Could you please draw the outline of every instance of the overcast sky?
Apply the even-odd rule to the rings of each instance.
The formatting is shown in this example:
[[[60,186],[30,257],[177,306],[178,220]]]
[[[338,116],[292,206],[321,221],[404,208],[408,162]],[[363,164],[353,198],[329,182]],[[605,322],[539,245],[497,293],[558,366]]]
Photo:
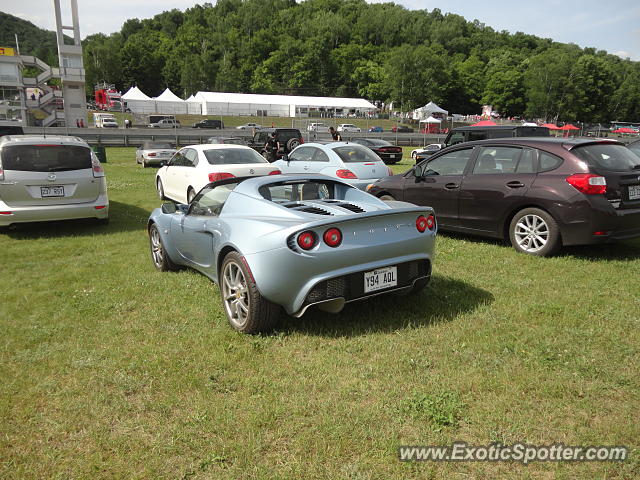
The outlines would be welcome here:
[[[519,31],[565,43],[574,43],[582,47],[592,47],[635,60],[640,62],[640,2],[636,0],[539,0],[533,1],[503,0],[395,0],[399,4],[411,9],[439,9],[444,13],[449,12],[458,14],[470,21],[476,19],[497,30],[507,30],[513,33]],[[200,2],[192,0],[147,0],[143,1],[129,0],[78,0],[81,37],[100,32],[107,34],[120,30],[123,23],[130,18],[149,18],[160,12],[174,8],[184,10]],[[54,30],[54,12],[52,0],[1,0],[0,10],[28,20],[40,27],[50,30]],[[69,0],[60,0],[63,7],[63,23],[67,17]],[[366,0],[372,3],[382,3],[378,0]]]

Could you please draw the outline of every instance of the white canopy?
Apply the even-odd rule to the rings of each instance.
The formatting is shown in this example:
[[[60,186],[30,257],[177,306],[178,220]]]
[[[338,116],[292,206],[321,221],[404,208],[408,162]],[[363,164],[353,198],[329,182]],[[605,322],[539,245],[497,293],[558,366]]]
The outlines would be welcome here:
[[[435,124],[435,123],[439,124],[443,121],[432,116],[429,116],[428,118],[421,120],[420,119],[420,123],[431,123]]]
[[[187,105],[184,100],[175,95],[169,88],[166,88],[164,92],[159,96],[155,98],[156,104],[156,110],[158,113],[173,114],[188,114]]]
[[[125,101],[134,100],[152,100],[148,96],[141,91],[137,86],[132,86],[126,93],[122,95],[122,99],[127,100]]]
[[[181,103],[185,101],[183,100],[177,96],[168,88],[166,88],[161,95],[155,98],[156,101],[167,101]]]
[[[436,114],[447,115],[449,112],[441,108],[433,102],[429,102],[428,104],[413,111],[413,119],[418,120],[426,119],[427,117],[431,116],[435,113]]]

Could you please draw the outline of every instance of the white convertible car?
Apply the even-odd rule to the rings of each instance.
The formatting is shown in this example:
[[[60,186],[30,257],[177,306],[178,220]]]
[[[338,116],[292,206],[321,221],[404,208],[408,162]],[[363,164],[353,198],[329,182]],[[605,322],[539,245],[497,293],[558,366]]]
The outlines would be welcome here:
[[[207,184],[228,178],[253,176],[276,175],[282,172],[254,150],[246,146],[226,144],[204,144],[184,147],[177,152],[168,163],[159,169],[156,176],[156,187],[160,199],[170,199],[183,204],[190,203],[197,193]]]

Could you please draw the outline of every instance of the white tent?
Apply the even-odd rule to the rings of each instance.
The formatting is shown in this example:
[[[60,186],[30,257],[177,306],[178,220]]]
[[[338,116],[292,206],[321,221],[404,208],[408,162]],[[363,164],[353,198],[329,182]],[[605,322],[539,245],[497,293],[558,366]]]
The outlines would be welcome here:
[[[137,86],[132,86],[126,93],[122,95],[122,99],[126,102],[126,107],[134,113],[154,113],[156,108],[155,101],[142,92]]]
[[[229,93],[223,92],[201,92],[196,93],[195,98],[202,102],[202,115],[243,115],[266,116],[282,116],[286,117],[307,116],[312,112],[333,114],[366,113],[376,112],[377,107],[366,100],[355,98],[322,97],[252,94]]]
[[[187,105],[184,100],[175,95],[169,88],[166,88],[164,92],[159,96],[155,98],[156,104],[156,113],[173,114],[187,114]]]
[[[432,116],[430,116],[427,118],[419,121],[422,123],[439,124],[443,121]]]
[[[422,120],[434,115],[435,114],[439,116],[447,115],[449,112],[441,108],[433,102],[429,102],[428,104],[413,111],[413,120]]]
[[[185,102],[187,105],[187,113],[192,114],[196,114],[201,115],[202,113],[202,103],[193,95],[190,96],[190,97],[185,100]]]

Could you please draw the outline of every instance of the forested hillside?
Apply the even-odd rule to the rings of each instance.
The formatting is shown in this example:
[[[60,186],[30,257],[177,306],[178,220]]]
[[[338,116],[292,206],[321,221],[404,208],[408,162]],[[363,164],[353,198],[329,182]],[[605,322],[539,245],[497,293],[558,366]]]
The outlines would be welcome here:
[[[481,104],[491,104],[503,114],[569,121],[602,122],[614,120],[640,121],[640,63],[621,59],[605,52],[518,33],[497,32],[487,25],[435,10],[412,11],[391,3],[369,5],[363,0],[218,0],[215,6],[207,3],[182,11],[172,10],[148,19],[128,19],[117,34],[87,36],[84,45],[88,87],[103,79],[125,90],[134,83],[149,95],[158,95],[166,87],[185,97],[199,90],[364,97],[373,101],[393,102],[397,109],[410,110],[431,100],[456,113],[479,113]]]
[[[15,37],[17,33],[21,54],[37,56],[48,64],[54,66],[58,66],[58,61],[56,36],[55,32],[47,31],[36,26],[30,22],[21,19],[12,15],[4,13],[0,11],[0,46],[16,48]],[[46,6],[50,9],[50,4]]]

